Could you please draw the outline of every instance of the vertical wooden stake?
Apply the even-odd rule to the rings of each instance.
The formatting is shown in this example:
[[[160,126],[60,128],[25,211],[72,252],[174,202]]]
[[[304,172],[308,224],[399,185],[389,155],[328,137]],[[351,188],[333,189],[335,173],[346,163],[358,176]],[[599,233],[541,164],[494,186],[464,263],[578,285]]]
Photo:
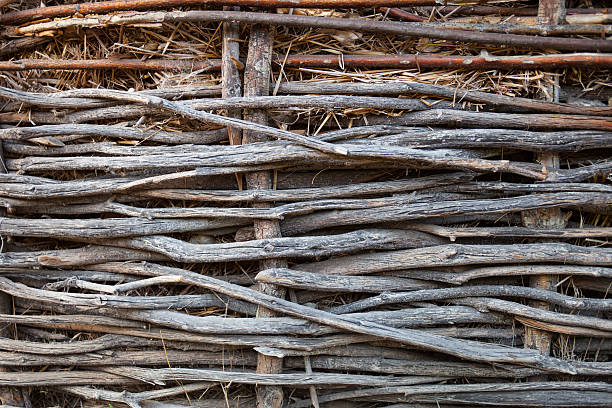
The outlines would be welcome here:
[[[249,47],[244,76],[244,96],[260,96],[269,95],[270,85],[270,76],[273,36],[270,26],[252,25],[250,34]],[[281,408],[284,400],[282,387],[276,386],[264,386],[257,389],[257,403],[259,408]],[[260,239],[280,237],[281,233],[279,222],[271,220],[256,220],[254,224],[255,238]],[[269,170],[246,174],[247,189],[269,189],[273,187],[273,176]],[[261,354],[258,356],[257,373],[282,373],[282,359]],[[267,125],[268,121],[267,112],[263,110],[250,110],[244,112],[244,119],[254,122]],[[259,284],[259,290],[264,293],[282,298],[286,295],[284,288],[269,284]],[[287,267],[287,262],[283,260],[262,260],[260,264],[260,269]],[[266,140],[266,136],[253,132],[243,132],[243,143],[251,143]],[[271,317],[277,315],[273,311],[263,308],[258,308],[258,317]],[[254,207],[261,208],[269,207],[270,203],[257,203]]]
[[[536,228],[555,228],[560,229],[565,228],[567,220],[562,211],[557,208],[523,212],[523,222],[525,226]],[[565,23],[565,0],[540,0],[538,11],[538,23],[555,25]],[[549,355],[551,350],[551,333],[526,326],[524,347],[538,350],[541,354]],[[530,278],[530,286],[546,290],[556,291],[556,285],[559,279],[554,275],[537,275]],[[554,153],[542,153],[539,159],[540,163],[548,169],[559,168],[559,155]],[[554,85],[548,86],[546,100],[558,102],[559,94],[558,77],[553,77]],[[550,305],[544,302],[532,302],[532,306],[548,310]]]
[[[221,67],[222,81],[222,98],[242,96],[242,88],[241,71],[243,68],[240,61],[240,24],[235,22],[224,22],[223,27],[222,50],[222,63]],[[241,144],[242,136],[242,132],[240,129],[228,127],[227,129],[229,141],[231,145],[236,145]],[[230,109],[225,113],[227,117],[241,118],[242,114],[240,109]],[[243,188],[241,174],[235,174],[239,191]],[[239,11],[239,7],[224,7],[224,10],[228,10]]]
[[[19,388],[0,387],[0,404],[10,406],[22,407],[25,406]],[[12,301],[12,297],[4,292],[0,292],[0,314],[13,314]],[[5,338],[10,336],[10,324],[0,324],[0,336]],[[7,173],[6,167],[4,161],[2,142],[0,142],[0,173]],[[2,237],[2,248],[0,248],[0,252],[4,250],[6,243],[5,237]],[[3,208],[0,208],[0,216],[5,216],[7,211]],[[0,365],[0,372],[6,372],[8,369]]]

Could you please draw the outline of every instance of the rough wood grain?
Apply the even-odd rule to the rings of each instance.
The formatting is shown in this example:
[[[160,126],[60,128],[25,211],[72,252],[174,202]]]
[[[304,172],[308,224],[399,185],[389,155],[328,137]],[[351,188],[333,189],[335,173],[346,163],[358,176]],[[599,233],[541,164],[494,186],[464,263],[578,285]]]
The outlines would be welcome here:
[[[347,254],[374,249],[394,249],[435,245],[441,243],[440,239],[427,234],[406,230],[373,230],[360,230],[343,234],[300,237],[265,238],[240,242],[216,244],[193,244],[170,237],[158,236],[137,237],[129,239],[114,239],[110,241],[96,241],[104,244],[153,252],[177,261],[187,263],[216,262],[226,262],[250,260],[274,260],[290,258],[316,258],[338,254]],[[273,262],[268,262],[261,267],[284,267]],[[269,236],[272,234],[262,234],[258,236]]]
[[[333,314],[294,303],[252,290],[184,270],[147,264],[140,266],[131,266],[130,271],[148,276],[159,276],[167,274],[180,275],[189,283],[231,296],[238,299],[249,301],[276,311],[319,323],[362,334],[372,335],[406,344],[444,353],[475,361],[504,362],[514,364],[534,366],[557,371],[575,373],[575,370],[562,361],[543,356],[530,350],[510,349],[489,344],[483,348],[483,343],[465,340],[458,340],[408,329],[397,329],[382,325],[371,323],[366,324],[362,321]]]
[[[504,297],[523,298],[542,301],[560,306],[572,310],[612,311],[612,300],[584,298],[577,298],[542,289],[529,287],[501,285],[475,285],[460,287],[417,290],[409,292],[385,293],[344,305],[335,307],[329,310],[335,313],[349,313],[388,304],[430,301],[470,297]]]
[[[245,75],[245,90],[244,95],[248,97],[269,95],[270,89],[271,62],[274,36],[273,27],[266,25],[253,25],[250,30],[249,45]],[[284,403],[284,393],[282,387],[272,385],[268,387],[257,387],[257,408],[280,408]],[[278,221],[255,220],[253,225],[255,239],[283,239]],[[246,178],[247,186],[249,190],[273,189],[273,174],[265,171],[247,173]],[[257,361],[257,373],[272,374],[283,372],[282,359],[277,357],[259,354]],[[268,113],[264,110],[246,110],[244,114],[245,119],[268,125]],[[286,294],[284,288],[260,283],[256,288],[263,293],[280,298],[284,298]],[[268,259],[260,261],[259,266],[261,270],[271,267],[287,267],[287,259]],[[250,144],[267,140],[266,136],[260,133],[252,132],[245,132],[243,136],[243,143]],[[258,317],[263,318],[272,317],[277,315],[274,311],[258,306]],[[271,204],[265,203],[255,203],[254,207],[269,208]]]
[[[127,14],[117,14],[84,18],[72,18],[34,24],[5,30],[4,35],[20,36],[45,31],[63,29],[70,27],[96,27],[101,25],[132,24],[160,22],[176,23],[180,22],[229,21],[239,21],[249,24],[272,24],[296,27],[315,27],[322,29],[346,30],[405,36],[415,36],[453,41],[462,41],[483,44],[493,44],[520,47],[530,49],[557,49],[555,50],[610,52],[612,47],[604,40],[546,37],[512,34],[486,33],[458,30],[445,30],[421,24],[346,18],[342,19],[308,16],[277,14],[272,16],[262,13],[223,11],[188,11],[186,12],[135,12]]]
[[[443,266],[474,265],[491,263],[502,264],[549,263],[603,266],[612,265],[612,250],[607,248],[585,247],[562,243],[534,243],[532,244],[497,245],[471,245],[451,244],[415,249],[364,254],[335,258],[329,260],[296,266],[296,269],[311,272],[330,274],[363,275],[377,272]]]

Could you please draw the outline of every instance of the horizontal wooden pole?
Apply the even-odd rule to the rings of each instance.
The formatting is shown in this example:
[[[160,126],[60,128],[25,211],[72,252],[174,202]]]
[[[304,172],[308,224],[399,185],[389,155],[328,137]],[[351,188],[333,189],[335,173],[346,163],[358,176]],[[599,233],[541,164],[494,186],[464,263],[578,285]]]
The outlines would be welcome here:
[[[410,23],[352,18],[337,18],[296,15],[258,13],[254,12],[197,10],[198,11],[166,12],[151,12],[90,16],[86,18],[72,18],[34,24],[5,30],[3,35],[29,35],[43,31],[59,30],[71,27],[98,27],[108,25],[122,25],[151,23],[210,22],[240,22],[250,24],[263,24],[296,27],[355,31],[391,35],[410,36],[489,45],[497,45],[530,49],[547,49],[582,52],[612,52],[612,46],[607,40],[593,39],[551,37],[472,31],[431,26],[426,23]]]

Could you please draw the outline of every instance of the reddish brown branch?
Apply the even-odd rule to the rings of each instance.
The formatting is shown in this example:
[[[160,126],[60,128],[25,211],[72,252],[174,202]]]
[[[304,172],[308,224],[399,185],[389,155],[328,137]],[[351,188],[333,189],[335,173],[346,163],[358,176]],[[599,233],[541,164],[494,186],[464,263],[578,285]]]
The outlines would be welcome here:
[[[548,69],[572,67],[597,68],[612,68],[612,55],[579,53],[581,54],[574,54],[540,55],[536,56],[457,56],[435,55],[415,55],[409,54],[399,55],[294,55],[288,57],[285,67],[354,68],[398,68],[437,69],[441,68],[458,69],[502,69],[517,70]]]
[[[96,14],[111,13],[119,11],[148,10],[186,6],[218,5],[231,6],[255,6],[271,8],[284,7],[321,8],[345,8],[391,6],[424,6],[437,4],[434,0],[301,0],[297,2],[293,0],[149,0],[145,1],[139,0],[114,0],[92,3],[68,4],[17,11],[0,15],[0,25],[17,24],[35,20],[69,16],[77,14]]]
[[[411,54],[394,55],[290,55],[285,64],[285,68],[330,68],[387,69],[399,68],[434,69],[495,69],[516,70],[549,69],[573,67],[594,68],[612,68],[612,55],[581,53],[579,54],[564,54],[529,56],[512,56],[508,57],[484,56],[415,55]],[[221,60],[196,61],[192,60],[163,60],[153,59],[144,61],[132,59],[102,59],[80,60],[50,59],[27,60],[0,61],[0,71],[17,71],[37,69],[52,70],[113,69],[188,71],[219,71],[221,67]],[[282,64],[282,59],[274,59],[274,64]]]
[[[381,7],[380,10],[388,16],[393,17],[399,19],[403,21],[414,22],[425,22],[429,19],[419,16],[415,14],[407,12],[405,10],[398,8],[391,8]]]
[[[193,60],[178,60],[156,59],[147,60],[129,59],[100,59],[80,60],[58,59],[23,59],[25,60],[7,61],[0,61],[0,71],[15,71],[41,69],[42,70],[75,70],[116,69],[154,70],[165,71],[219,71],[221,68],[221,60],[216,59],[199,61]]]

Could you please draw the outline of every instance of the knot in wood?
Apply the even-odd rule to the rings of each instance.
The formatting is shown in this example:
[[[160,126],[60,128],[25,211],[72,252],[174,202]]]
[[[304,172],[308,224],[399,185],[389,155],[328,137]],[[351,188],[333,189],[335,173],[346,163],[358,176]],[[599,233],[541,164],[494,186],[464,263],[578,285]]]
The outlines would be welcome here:
[[[274,246],[270,243],[268,243],[263,247],[264,251],[268,252],[272,252],[274,250]]]

